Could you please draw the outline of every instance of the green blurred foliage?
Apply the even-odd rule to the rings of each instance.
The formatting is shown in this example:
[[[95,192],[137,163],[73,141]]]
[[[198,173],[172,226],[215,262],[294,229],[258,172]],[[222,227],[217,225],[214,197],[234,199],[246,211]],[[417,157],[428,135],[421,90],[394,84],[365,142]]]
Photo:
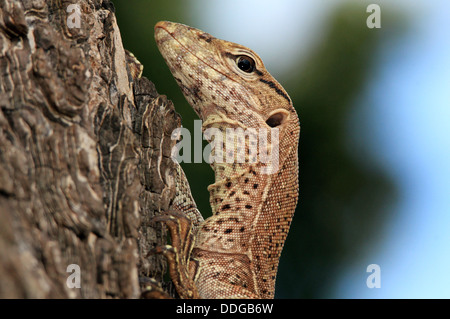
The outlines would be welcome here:
[[[355,101],[370,79],[373,71],[375,54],[382,44],[381,29],[367,29],[366,24],[366,6],[345,2],[330,18],[326,35],[319,46],[315,48],[306,62],[291,69],[296,70],[281,80],[294,102],[302,124],[299,155],[300,159],[300,192],[299,203],[280,263],[276,294],[277,298],[314,298],[329,297],[338,274],[344,264],[361,255],[363,251],[376,237],[386,218],[387,207],[395,197],[396,191],[389,177],[371,156],[362,156],[367,150],[349,142],[349,120],[355,110]],[[160,94],[166,94],[174,103],[183,120],[183,125],[193,132],[193,120],[198,118],[185,100],[158,51],[153,38],[153,27],[158,20],[169,20],[196,26],[195,20],[187,14],[189,2],[180,0],[160,1],[133,1],[115,0],[116,13],[125,48],[133,52],[144,65],[144,75],[154,82]],[[210,214],[208,185],[213,183],[213,173],[208,164],[183,164],[195,199],[201,212],[207,218]]]

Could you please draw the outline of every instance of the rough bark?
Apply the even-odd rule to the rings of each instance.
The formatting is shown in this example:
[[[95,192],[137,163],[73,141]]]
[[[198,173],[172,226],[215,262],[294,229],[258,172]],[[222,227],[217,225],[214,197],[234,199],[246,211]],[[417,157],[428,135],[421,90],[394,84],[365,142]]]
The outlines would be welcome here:
[[[160,281],[165,270],[165,259],[160,256],[147,257],[148,251],[165,240],[160,225],[151,224],[152,216],[169,209],[174,195],[173,164],[169,153],[174,143],[170,138],[171,131],[181,124],[171,102],[157,93],[149,79],[137,77],[132,60],[123,47],[112,4],[107,0],[50,1],[42,0],[0,0],[0,298],[135,298],[140,296],[139,277],[153,277]],[[81,272],[81,288],[69,288],[66,279],[73,273],[66,270],[71,264],[79,265]],[[68,11],[68,5],[76,3],[80,9],[80,27],[69,28],[67,20],[74,11]]]

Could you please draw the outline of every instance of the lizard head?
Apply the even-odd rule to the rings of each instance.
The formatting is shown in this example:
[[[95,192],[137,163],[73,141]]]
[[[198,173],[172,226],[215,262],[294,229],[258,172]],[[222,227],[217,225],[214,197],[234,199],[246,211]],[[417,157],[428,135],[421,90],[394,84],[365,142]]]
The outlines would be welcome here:
[[[241,45],[216,38],[200,30],[181,24],[163,21],[156,24],[155,29],[155,38],[160,51],[188,101],[202,120],[207,121],[211,116],[228,118],[228,125],[233,126],[232,122],[236,121],[235,125],[247,127],[260,127],[265,125],[269,128],[287,124],[290,120],[297,123],[298,119],[290,98],[284,89],[267,71],[260,57],[253,51]]]
[[[210,128],[217,128],[224,132],[226,128],[259,129],[264,128],[268,130],[278,127],[280,144],[298,140],[299,132],[299,121],[291,100],[285,90],[267,71],[260,57],[253,51],[241,45],[216,38],[200,30],[181,24],[165,21],[155,24],[155,39],[160,51],[187,100],[203,122],[203,130]],[[288,150],[290,146],[282,149]]]

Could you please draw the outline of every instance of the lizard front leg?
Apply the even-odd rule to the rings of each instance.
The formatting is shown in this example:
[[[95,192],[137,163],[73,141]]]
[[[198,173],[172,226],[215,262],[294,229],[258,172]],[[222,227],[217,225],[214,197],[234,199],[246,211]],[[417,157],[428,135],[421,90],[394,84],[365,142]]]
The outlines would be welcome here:
[[[180,165],[176,162],[175,178],[176,194],[171,205],[171,210],[153,218],[152,222],[162,222],[168,227],[171,238],[171,245],[159,246],[150,251],[150,254],[158,253],[166,256],[168,264],[170,276],[179,296],[184,299],[199,298],[197,289],[193,281],[197,268],[198,264],[196,260],[192,259],[191,255],[195,242],[195,235],[200,224],[204,219],[198,210],[195,202],[191,194],[189,184],[183,171]],[[162,293],[159,288],[152,284],[148,285],[156,291],[155,295],[159,298]],[[147,293],[152,299],[153,295]]]
[[[158,246],[151,253],[161,253],[165,255],[167,259],[169,268],[169,273],[178,293],[180,297],[184,299],[199,298],[198,292],[193,280],[197,266],[197,262],[191,258],[191,254],[195,240],[192,232],[193,228],[191,220],[182,213],[173,211],[158,216],[153,219],[154,222],[162,222],[168,227],[172,241],[172,245]]]

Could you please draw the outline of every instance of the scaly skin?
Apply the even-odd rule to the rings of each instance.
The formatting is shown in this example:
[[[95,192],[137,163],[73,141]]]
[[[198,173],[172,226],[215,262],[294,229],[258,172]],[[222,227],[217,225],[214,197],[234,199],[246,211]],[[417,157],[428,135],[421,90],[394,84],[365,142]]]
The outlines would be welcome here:
[[[180,296],[184,298],[273,298],[278,262],[294,213],[298,196],[298,161],[297,154],[300,126],[296,112],[288,95],[278,82],[268,73],[258,55],[244,46],[215,38],[205,32],[180,24],[169,22],[159,22],[155,27],[155,36],[158,47],[187,100],[203,122],[203,130],[214,128],[225,134],[227,129],[268,129],[267,148],[259,144],[256,154],[258,159],[264,150],[276,155],[278,150],[278,165],[270,175],[265,171],[269,165],[260,161],[253,162],[249,156],[250,140],[241,135],[227,145],[245,148],[247,154],[243,163],[211,163],[215,173],[215,183],[209,186],[212,216],[203,221],[194,205],[176,207],[182,212],[186,211],[193,228],[179,213],[160,218],[171,229],[173,247],[160,248],[169,258],[170,273]],[[181,184],[178,196],[187,196],[190,200],[189,188]],[[279,142],[269,134],[271,129],[279,133]]]

